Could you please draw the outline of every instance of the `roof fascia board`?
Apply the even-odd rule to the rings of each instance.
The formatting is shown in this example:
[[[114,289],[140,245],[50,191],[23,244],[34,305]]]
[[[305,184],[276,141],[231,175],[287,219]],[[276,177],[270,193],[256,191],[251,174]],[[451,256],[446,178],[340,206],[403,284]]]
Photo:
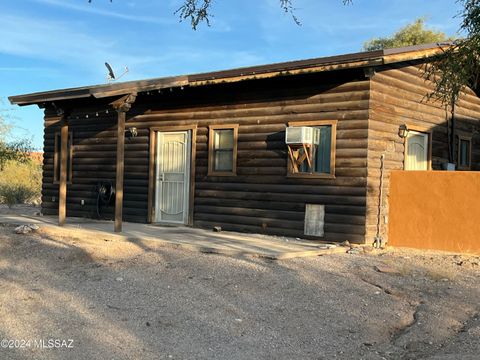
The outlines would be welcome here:
[[[141,92],[150,91],[174,87],[187,86],[188,84],[188,76],[181,76],[173,78],[161,79],[157,81],[153,80],[146,82],[138,84],[132,84],[132,86],[125,86],[114,89],[99,88],[91,90],[91,95],[97,98],[102,98],[126,94],[134,92],[138,93]]]
[[[97,99],[128,94],[134,92],[142,92],[174,87],[189,86],[198,86],[211,84],[226,83],[248,80],[271,78],[275,77],[362,67],[368,67],[427,58],[436,55],[441,52],[443,48],[449,44],[431,44],[420,46],[381,50],[364,53],[358,53],[336,56],[249,67],[214,72],[171,77],[111,84],[34,93],[8,97],[11,103],[21,106],[56,101],[93,97]]]
[[[61,93],[44,94],[40,93],[36,94],[32,94],[13,96],[7,97],[12,105],[17,105],[22,106],[42,103],[56,101],[77,99],[82,98],[86,98],[90,97],[90,93],[74,92],[61,94]]]
[[[383,64],[383,58],[376,58],[378,59],[373,59],[348,63],[342,63],[309,67],[301,69],[287,70],[259,73],[254,73],[236,76],[217,78],[213,77],[195,81],[190,81],[189,86],[200,86],[213,84],[237,82],[247,80],[252,80],[272,78],[282,76],[296,75],[329,71],[347,69],[370,66],[377,66]]]
[[[383,59],[385,64],[397,63],[400,62],[416,60],[428,58],[435,56],[442,52],[442,48],[437,48],[433,49],[429,49],[413,52],[397,53],[393,53],[389,55],[385,55]]]

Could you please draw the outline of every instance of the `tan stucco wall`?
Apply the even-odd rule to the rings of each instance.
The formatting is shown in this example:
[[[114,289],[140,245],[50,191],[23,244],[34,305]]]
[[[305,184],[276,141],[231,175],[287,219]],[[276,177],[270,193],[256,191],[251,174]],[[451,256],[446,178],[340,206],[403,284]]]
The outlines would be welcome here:
[[[389,200],[389,190],[390,172],[404,169],[404,140],[398,134],[399,127],[403,124],[432,132],[432,169],[441,169],[443,163],[448,162],[448,137],[446,119],[452,115],[444,109],[439,102],[426,100],[426,95],[433,91],[434,85],[423,78],[423,64],[412,65],[404,64],[392,64],[377,68],[376,74],[370,79],[370,95],[368,145],[368,168],[366,242],[373,243],[377,230],[379,195],[380,163],[380,156],[385,153],[385,168],[383,188],[383,202],[380,235],[388,241]],[[466,89],[461,95],[456,108],[456,117],[455,126],[458,134],[465,133],[473,136],[472,143],[472,170],[480,170],[480,99],[470,90]]]
[[[397,246],[480,254],[480,172],[413,171],[392,171],[390,182],[390,204],[389,245]]]

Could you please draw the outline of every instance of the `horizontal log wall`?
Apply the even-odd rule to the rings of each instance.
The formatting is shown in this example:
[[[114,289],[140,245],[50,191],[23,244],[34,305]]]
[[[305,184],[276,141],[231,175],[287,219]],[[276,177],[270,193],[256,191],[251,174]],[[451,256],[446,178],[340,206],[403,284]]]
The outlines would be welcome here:
[[[201,87],[140,94],[127,119],[127,127],[137,126],[138,136],[125,142],[125,158],[124,219],[128,221],[147,222],[149,147],[149,128],[197,124],[196,151],[196,174],[194,218],[195,225],[209,228],[218,224],[225,229],[302,237],[305,203],[325,204],[326,208],[325,227],[327,240],[373,241],[376,229],[381,154],[386,153],[383,214],[388,216],[388,192],[389,170],[403,169],[404,141],[398,137],[398,127],[405,123],[433,129],[433,167],[437,169],[448,160],[446,113],[440,106],[426,101],[425,97],[433,88],[422,80],[418,65],[393,65],[379,68],[371,80],[365,79],[362,70],[342,71]],[[96,217],[96,184],[102,180],[115,181],[116,113],[104,114],[110,100],[102,102],[82,100],[67,104],[72,110],[68,117],[70,130],[73,134],[73,180],[67,190],[67,216]],[[286,126],[289,121],[338,120],[335,179],[294,179],[286,177],[287,155],[284,139]],[[239,124],[237,177],[207,177],[208,157],[208,128],[209,124]],[[58,184],[53,184],[54,133],[60,129],[56,114],[48,109],[45,113],[44,159],[42,197],[42,207],[45,214],[58,214]],[[480,100],[472,93],[462,95],[457,108],[457,128],[466,133],[478,133],[473,138],[473,170],[480,170],[480,143],[478,124]],[[103,217],[112,218],[112,206],[102,212]],[[386,239],[386,218],[382,217],[382,233]]]
[[[197,124],[196,151],[194,225],[209,228],[218,225],[230,230],[303,237],[305,203],[324,204],[326,208],[325,223],[326,240],[364,242],[365,230],[369,96],[369,81],[365,78],[362,70],[356,70],[262,80],[159,92],[140,94],[127,117],[126,127],[137,127],[139,136],[125,142],[124,220],[147,222],[149,142],[149,128]],[[116,113],[91,117],[95,112],[107,109],[107,103],[76,102],[68,118],[73,137],[73,183],[68,185],[67,216],[96,217],[96,203],[95,186],[99,180],[115,180]],[[336,178],[332,179],[287,178],[287,149],[284,139],[288,121],[337,120]],[[208,127],[212,124],[239,124],[237,177],[207,176],[208,158]],[[53,184],[53,166],[54,134],[58,129],[58,124],[49,120],[50,115],[47,110],[45,121],[45,148],[43,198],[43,210],[45,214],[56,214],[58,206],[58,184]],[[112,215],[112,207],[102,214],[107,217]]]
[[[109,114],[104,114],[109,107],[107,103],[93,105],[83,102],[68,104],[73,107],[72,113],[67,116],[69,131],[73,134],[72,183],[67,185],[67,217],[80,217],[97,218],[97,195],[96,188],[99,181],[108,181],[115,185],[116,133],[117,114],[110,107]],[[145,173],[148,166],[148,132],[142,132],[137,138],[125,141],[125,172],[124,219],[128,221],[146,222],[147,210],[147,201],[146,188],[148,184],[148,177]],[[60,129],[58,120],[55,114],[47,110],[45,116],[44,152],[42,196],[42,212],[47,215],[58,215],[58,191],[59,185],[53,183],[54,165],[54,134]],[[110,206],[101,209],[101,218],[113,219],[114,203],[113,198]]]
[[[197,124],[196,150],[194,226],[210,228],[219,224],[223,229],[303,237],[305,203],[325,204],[326,208],[325,229],[327,239],[364,242],[366,179],[367,128],[369,85],[362,72],[351,72],[266,80],[185,90],[163,102],[152,101],[147,98],[140,99],[143,106],[138,105],[127,125],[136,127],[142,131],[152,127],[187,125]],[[336,171],[337,179],[293,179],[287,177],[287,148],[284,141],[286,124],[292,121],[327,120],[338,120]],[[239,124],[237,174],[233,177],[207,176],[208,164],[208,124]]]
[[[428,101],[426,97],[433,91],[433,86],[422,78],[422,66],[417,64],[398,64],[378,68],[371,81],[371,91],[369,119],[367,209],[367,243],[373,242],[375,238],[379,200],[380,176],[380,155],[385,153],[385,179],[383,189],[383,204],[381,222],[381,235],[387,240],[389,185],[390,170],[403,170],[404,158],[404,140],[397,136],[400,124],[414,125],[426,128],[432,131],[432,167],[437,170],[441,169],[442,163],[448,162],[448,154],[447,119],[450,115],[438,102]],[[480,170],[480,139],[478,135],[480,114],[480,100],[472,91],[463,93],[456,109],[456,129],[471,135],[475,135],[472,142],[472,170]]]

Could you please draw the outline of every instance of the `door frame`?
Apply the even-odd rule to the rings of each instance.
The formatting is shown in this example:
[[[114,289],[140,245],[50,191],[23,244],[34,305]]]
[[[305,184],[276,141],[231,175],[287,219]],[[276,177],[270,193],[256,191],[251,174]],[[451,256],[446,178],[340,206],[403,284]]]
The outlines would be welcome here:
[[[432,145],[433,131],[430,129],[425,127],[407,124],[407,129],[418,133],[422,133],[426,135],[427,135],[428,146],[427,155],[427,171],[432,170]],[[406,155],[408,152],[408,145],[407,136],[403,139],[404,141],[404,151],[403,170],[405,170],[405,163]]]
[[[154,204],[156,176],[157,143],[157,132],[191,131],[190,139],[191,143],[190,158],[190,176],[188,209],[187,224],[185,225],[193,226],[194,194],[195,196],[195,169],[196,141],[197,125],[188,125],[184,126],[163,126],[150,127],[149,142],[149,174],[148,189],[147,222],[153,224],[155,207]]]

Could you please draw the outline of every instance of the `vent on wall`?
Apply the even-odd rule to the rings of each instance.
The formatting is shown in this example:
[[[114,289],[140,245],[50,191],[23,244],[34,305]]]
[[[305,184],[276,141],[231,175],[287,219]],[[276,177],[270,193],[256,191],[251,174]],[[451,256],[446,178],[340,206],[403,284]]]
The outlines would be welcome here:
[[[306,204],[304,226],[304,235],[323,237],[324,235],[324,227],[325,207],[324,205],[312,204]]]

